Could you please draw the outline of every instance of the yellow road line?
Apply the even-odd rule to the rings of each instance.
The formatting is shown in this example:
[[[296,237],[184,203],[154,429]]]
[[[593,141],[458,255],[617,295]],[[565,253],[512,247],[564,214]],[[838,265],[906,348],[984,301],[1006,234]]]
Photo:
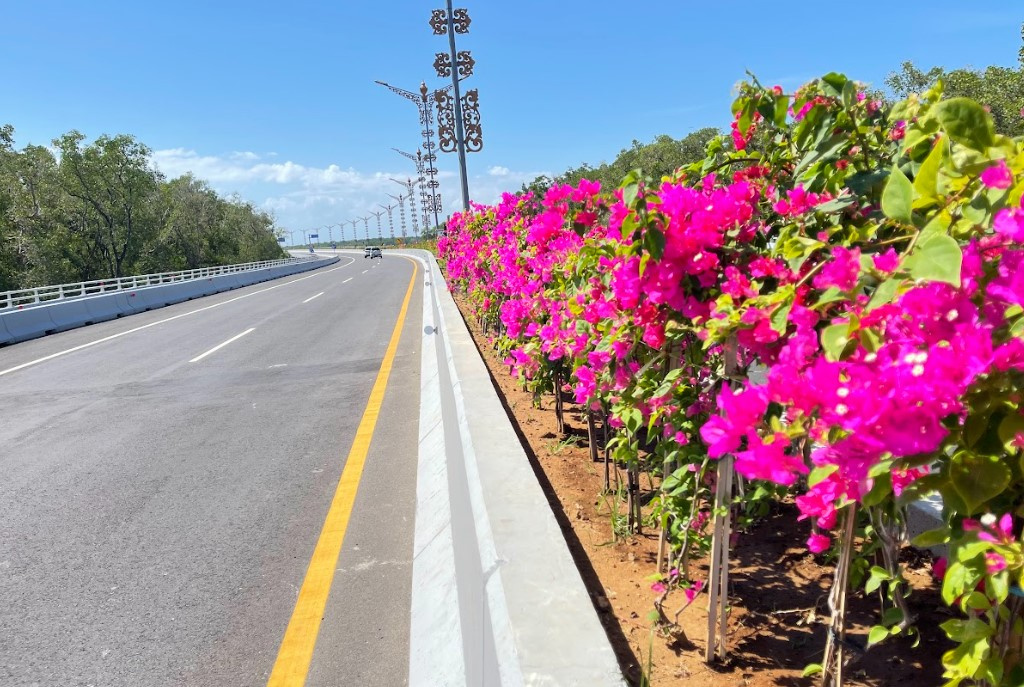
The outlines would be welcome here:
[[[402,331],[418,270],[417,262],[411,261],[414,268],[403,303],[381,366],[359,425],[322,530],[310,562],[268,683],[268,687],[299,687],[305,684],[321,622],[359,484]]]

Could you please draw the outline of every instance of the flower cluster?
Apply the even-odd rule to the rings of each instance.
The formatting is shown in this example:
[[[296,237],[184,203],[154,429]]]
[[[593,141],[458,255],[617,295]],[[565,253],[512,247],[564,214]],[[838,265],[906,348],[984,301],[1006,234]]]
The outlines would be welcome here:
[[[617,462],[632,469],[651,469],[662,482],[654,510],[677,554],[673,574],[657,578],[655,592],[701,589],[686,570],[687,546],[700,546],[708,504],[709,461],[732,455],[739,474],[789,492],[804,519],[814,524],[806,545],[815,554],[831,548],[839,513],[853,502],[895,518],[911,502],[937,490],[943,497],[950,527],[944,536],[977,531],[974,541],[989,544],[979,576],[1021,575],[1015,554],[1024,487],[1019,461],[1024,440],[1024,205],[1024,147],[995,134],[983,107],[965,99],[942,100],[940,88],[890,107],[869,99],[857,83],[832,73],[787,96],[781,89],[743,85],[729,135],[711,143],[707,159],[655,182],[632,174],[611,194],[590,183],[552,186],[542,198],[506,195],[496,207],[477,207],[453,218],[438,246],[451,280],[465,290],[481,316],[496,325],[509,366],[538,393],[566,389],[617,431],[610,447]],[[975,525],[974,515],[987,511],[1007,513],[995,525]]]

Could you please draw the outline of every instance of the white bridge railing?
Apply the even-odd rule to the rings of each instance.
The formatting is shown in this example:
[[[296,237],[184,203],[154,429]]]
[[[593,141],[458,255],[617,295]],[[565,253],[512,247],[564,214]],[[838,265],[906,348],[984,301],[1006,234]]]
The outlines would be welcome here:
[[[39,287],[4,292],[0,292],[0,312],[11,309],[18,309],[55,301],[73,299],[100,294],[221,275],[267,268],[287,264],[315,259],[320,256],[304,256],[283,259],[151,274]]]

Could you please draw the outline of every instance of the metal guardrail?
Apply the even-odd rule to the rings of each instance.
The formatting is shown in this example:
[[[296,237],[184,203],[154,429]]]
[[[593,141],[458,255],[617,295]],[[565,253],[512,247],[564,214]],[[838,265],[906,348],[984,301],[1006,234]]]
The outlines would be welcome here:
[[[221,275],[267,268],[315,259],[320,256],[302,256],[283,259],[152,274],[39,287],[4,292],[0,292],[0,312],[13,309],[20,309],[54,301],[75,299],[100,294]]]

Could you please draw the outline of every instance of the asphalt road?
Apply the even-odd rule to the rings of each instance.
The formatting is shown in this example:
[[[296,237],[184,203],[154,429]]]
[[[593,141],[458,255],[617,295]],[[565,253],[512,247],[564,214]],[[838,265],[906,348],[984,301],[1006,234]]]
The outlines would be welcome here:
[[[0,349],[0,685],[86,686],[264,685],[273,668],[281,641],[412,276],[413,262],[393,255],[372,262],[357,255],[326,268]],[[401,685],[407,681],[410,591],[418,425],[422,281],[417,280],[319,633],[307,685]],[[152,326],[3,374],[8,369],[155,322]]]

